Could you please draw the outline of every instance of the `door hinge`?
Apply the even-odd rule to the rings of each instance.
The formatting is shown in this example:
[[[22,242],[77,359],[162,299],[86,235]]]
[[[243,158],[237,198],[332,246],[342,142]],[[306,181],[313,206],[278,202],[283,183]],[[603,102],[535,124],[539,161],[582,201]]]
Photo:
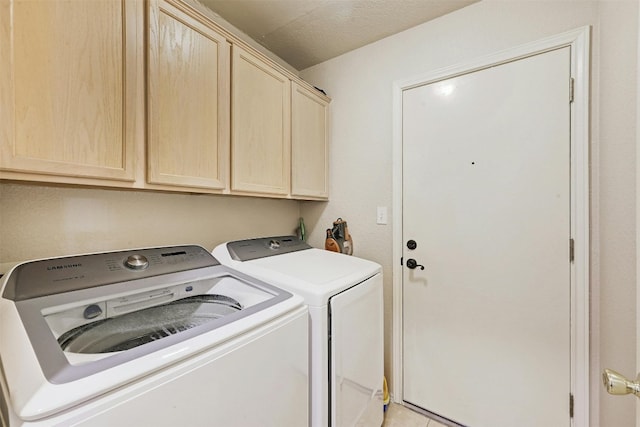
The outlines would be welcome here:
[[[569,243],[569,260],[570,262],[574,262],[575,249],[574,248],[575,245],[574,240],[573,238],[570,238]]]
[[[571,104],[574,100],[574,93],[575,79],[570,77],[569,99],[569,101]]]
[[[574,398],[572,394],[570,394],[569,403],[569,410],[570,418],[573,418],[574,416]]]

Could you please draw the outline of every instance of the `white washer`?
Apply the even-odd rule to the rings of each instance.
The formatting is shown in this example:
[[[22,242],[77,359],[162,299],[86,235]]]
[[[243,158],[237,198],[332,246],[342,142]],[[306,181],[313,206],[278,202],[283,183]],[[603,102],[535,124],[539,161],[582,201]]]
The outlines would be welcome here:
[[[311,322],[311,427],[340,426],[381,426],[383,419],[383,295],[381,266],[371,261],[314,248],[293,236],[281,236],[230,242],[220,245],[214,249],[213,254],[222,263],[302,296],[309,307]]]
[[[0,408],[3,426],[178,426],[302,426],[308,423],[308,312],[301,297],[221,265],[207,250],[198,246],[161,247],[33,261],[16,266],[2,281],[0,304],[0,383],[2,390]]]

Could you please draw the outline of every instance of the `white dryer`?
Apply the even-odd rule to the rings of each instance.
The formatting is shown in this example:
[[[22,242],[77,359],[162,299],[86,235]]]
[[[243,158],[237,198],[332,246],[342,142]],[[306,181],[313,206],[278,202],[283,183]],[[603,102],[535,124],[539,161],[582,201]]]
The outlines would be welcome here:
[[[310,348],[311,356],[311,416],[310,425],[314,427],[381,426],[383,419],[383,296],[381,265],[355,257],[313,248],[306,243],[293,236],[281,236],[229,242],[214,248],[213,254],[220,262],[254,277],[264,280],[302,296],[309,307],[311,322]]]
[[[302,426],[308,423],[308,311],[301,297],[221,265],[207,250],[198,246],[176,246],[94,254],[34,261],[18,265],[2,279],[0,303],[0,420],[4,426],[205,426]]]

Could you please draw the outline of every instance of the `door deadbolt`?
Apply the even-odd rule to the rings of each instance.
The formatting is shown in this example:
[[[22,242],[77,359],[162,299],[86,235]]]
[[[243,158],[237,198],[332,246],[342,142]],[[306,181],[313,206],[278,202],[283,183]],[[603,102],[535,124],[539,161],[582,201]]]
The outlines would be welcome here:
[[[424,270],[424,266],[417,263],[418,262],[414,259],[411,258],[406,261],[406,266],[410,269],[414,269],[418,267],[422,270]]]
[[[409,240],[406,245],[408,249],[413,250],[417,248],[417,242],[414,240]]]

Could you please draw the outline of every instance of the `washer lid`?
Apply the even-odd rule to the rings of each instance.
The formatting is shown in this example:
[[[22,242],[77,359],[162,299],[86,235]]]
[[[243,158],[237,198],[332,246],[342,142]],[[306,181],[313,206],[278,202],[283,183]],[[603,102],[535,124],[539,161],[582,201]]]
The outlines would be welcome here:
[[[53,384],[63,384],[75,381],[215,330],[225,328],[242,319],[251,317],[261,311],[278,306],[292,297],[291,293],[233,271],[222,265],[204,248],[192,246],[143,249],[34,261],[16,267],[6,280],[1,301],[14,306],[26,334],[24,345],[32,348],[44,377]],[[213,316],[221,313],[220,309],[202,301],[216,295],[224,295],[240,302],[243,310],[233,310],[224,316]],[[148,262],[147,267],[138,269],[137,256],[144,257]],[[179,333],[168,333],[162,328],[170,328],[174,321]],[[191,300],[191,296],[201,296],[200,300]],[[8,338],[15,339],[14,334],[6,334]],[[0,336],[5,325],[0,323]],[[129,259],[134,267],[126,266]],[[15,329],[15,324],[6,328]]]

